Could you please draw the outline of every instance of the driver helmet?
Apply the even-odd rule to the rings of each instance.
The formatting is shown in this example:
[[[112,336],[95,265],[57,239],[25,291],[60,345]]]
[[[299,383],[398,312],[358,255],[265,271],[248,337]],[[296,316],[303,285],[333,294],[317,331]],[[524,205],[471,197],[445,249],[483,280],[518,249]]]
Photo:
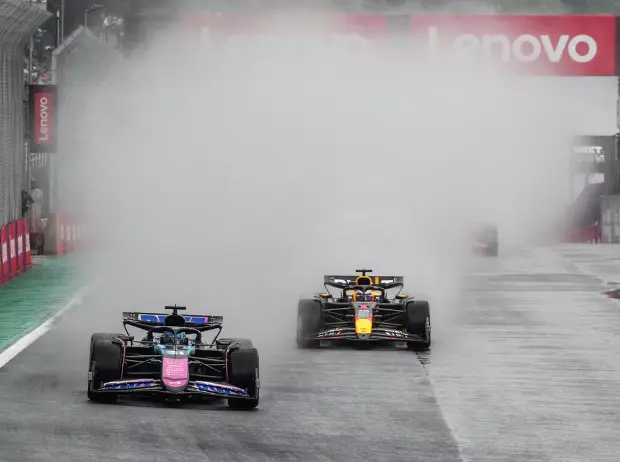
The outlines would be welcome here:
[[[362,301],[369,302],[373,300],[373,296],[372,291],[369,290],[363,291],[360,290],[357,297],[358,301]]]
[[[174,343],[174,340],[175,336],[172,332],[166,331],[162,334],[161,343],[170,344]],[[176,339],[180,342],[178,343],[183,343],[186,339],[186,332],[176,333]]]

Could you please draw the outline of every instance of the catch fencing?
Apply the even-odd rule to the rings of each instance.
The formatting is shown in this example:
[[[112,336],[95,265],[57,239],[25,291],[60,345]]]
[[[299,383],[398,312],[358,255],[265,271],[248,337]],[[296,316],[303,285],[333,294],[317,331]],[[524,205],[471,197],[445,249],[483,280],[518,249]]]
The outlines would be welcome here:
[[[88,101],[92,99],[124,57],[119,49],[88,29],[81,26],[52,53],[52,83],[56,86],[57,102],[57,153],[46,158],[32,154],[31,165],[33,178],[46,180],[49,185],[49,198],[47,214],[49,218],[46,234],[46,249],[53,253],[64,253],[71,248],[70,241],[74,239],[74,233],[64,231],[74,226],[78,229],[84,229],[82,204],[76,202],[80,197],[80,174],[78,165],[90,140],[83,138],[88,135],[75,127],[81,127],[80,119],[88,116],[84,108],[89,106]],[[65,217],[70,215],[72,226]]]
[[[47,12],[23,0],[0,0],[0,228],[21,218],[21,190],[25,188],[27,179],[22,174],[25,163],[25,136],[26,126],[25,107],[27,99],[25,70],[25,50],[30,38],[37,28],[52,16]]]

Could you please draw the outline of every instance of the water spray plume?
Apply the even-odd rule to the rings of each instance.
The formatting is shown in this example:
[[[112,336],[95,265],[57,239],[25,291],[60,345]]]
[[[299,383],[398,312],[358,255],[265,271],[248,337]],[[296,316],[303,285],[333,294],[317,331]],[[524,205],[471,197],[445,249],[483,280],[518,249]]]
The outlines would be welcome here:
[[[167,303],[187,305],[189,312],[224,315],[227,335],[251,336],[265,357],[294,336],[297,300],[321,289],[322,274],[349,273],[361,266],[372,267],[375,273],[404,274],[407,292],[429,298],[437,328],[454,318],[460,295],[460,282],[468,267],[471,227],[480,220],[498,223],[505,248],[528,244],[563,214],[567,186],[567,144],[579,122],[581,99],[568,99],[557,78],[525,79],[489,65],[435,61],[422,66],[410,57],[423,52],[394,39],[371,49],[324,39],[330,25],[295,15],[295,27],[277,28],[279,37],[295,36],[296,50],[284,40],[214,47],[192,42],[193,46],[179,49],[171,31],[156,38],[141,57],[135,57],[113,80],[75,108],[73,129],[86,134],[76,180],[84,192],[80,199],[94,217],[96,237],[107,249],[92,258],[93,271],[105,281],[98,294],[100,306],[161,311]]]

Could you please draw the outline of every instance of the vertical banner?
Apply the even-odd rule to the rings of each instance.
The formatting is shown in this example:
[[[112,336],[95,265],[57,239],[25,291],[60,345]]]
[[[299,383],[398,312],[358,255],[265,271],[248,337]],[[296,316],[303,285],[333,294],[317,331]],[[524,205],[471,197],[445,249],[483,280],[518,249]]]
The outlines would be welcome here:
[[[55,85],[30,85],[30,122],[31,126],[30,153],[55,153],[57,146],[56,138],[57,132],[57,94]]]
[[[30,85],[29,95],[30,109],[30,133],[28,159],[28,177],[25,183],[26,187],[35,201],[30,210],[29,215],[31,227],[29,231],[36,235],[40,234],[44,231],[40,224],[42,219],[48,217],[50,213],[50,203],[52,187],[51,164],[51,158],[57,153],[58,143],[58,112],[57,89],[56,85]]]

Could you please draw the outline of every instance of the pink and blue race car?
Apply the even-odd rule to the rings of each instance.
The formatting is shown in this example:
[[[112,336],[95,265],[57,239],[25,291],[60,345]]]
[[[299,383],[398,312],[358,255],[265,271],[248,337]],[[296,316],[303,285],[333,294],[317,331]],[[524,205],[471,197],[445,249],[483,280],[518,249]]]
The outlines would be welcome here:
[[[222,329],[223,316],[179,315],[177,311],[187,309],[177,305],[164,307],[173,311],[169,314],[123,312],[123,324],[126,334],[110,333],[96,333],[91,336],[87,395],[90,400],[100,402],[113,402],[120,396],[138,396],[156,399],[161,398],[168,402],[179,402],[225,398],[232,409],[251,409],[257,407],[259,402],[259,354],[249,339],[218,339]],[[143,330],[147,333],[140,341],[129,334],[128,326]],[[204,335],[208,331],[218,331],[212,340],[205,342]]]

